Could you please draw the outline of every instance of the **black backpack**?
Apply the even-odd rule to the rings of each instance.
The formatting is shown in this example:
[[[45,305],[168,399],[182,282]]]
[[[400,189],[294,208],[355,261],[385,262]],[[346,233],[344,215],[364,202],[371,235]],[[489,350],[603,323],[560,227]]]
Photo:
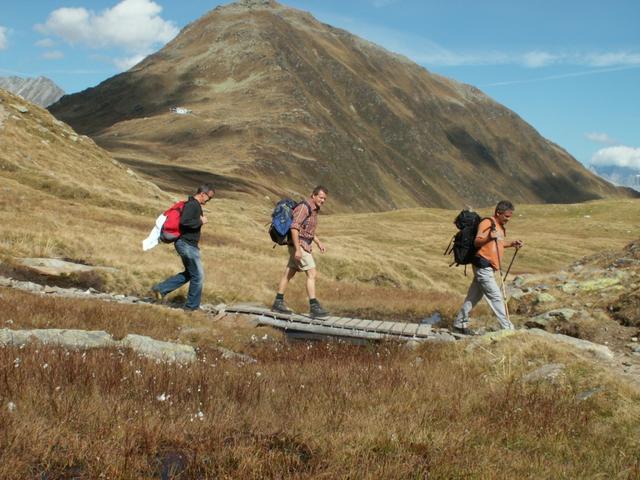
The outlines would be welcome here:
[[[455,259],[449,266],[467,265],[472,263],[477,251],[477,249],[474,244],[480,222],[483,220],[477,213],[466,208],[459,213],[453,222],[459,230],[452,238],[448,246],[444,252],[445,256],[453,253]],[[492,230],[495,230],[495,223],[493,219],[489,217],[484,217],[490,219],[492,224]]]

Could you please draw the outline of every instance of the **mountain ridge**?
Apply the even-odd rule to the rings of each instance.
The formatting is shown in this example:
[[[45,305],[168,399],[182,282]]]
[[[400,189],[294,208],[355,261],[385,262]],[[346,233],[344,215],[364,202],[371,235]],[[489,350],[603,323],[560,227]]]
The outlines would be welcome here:
[[[216,8],[185,27],[176,38],[129,70],[75,95],[65,96],[49,110],[84,134],[88,134],[121,161],[153,178],[155,165],[187,167],[253,183],[257,196],[275,191],[283,195],[305,192],[318,182],[327,185],[339,209],[365,211],[424,206],[450,207],[472,203],[482,207],[506,196],[517,202],[548,202],[561,203],[630,195],[593,175],[563,149],[545,139],[515,113],[502,106],[476,88],[433,74],[410,60],[342,30],[322,23],[309,14],[269,0],[245,0]],[[193,111],[192,115],[174,115],[170,109],[181,106]]]
[[[52,104],[58,101],[65,93],[57,84],[50,79],[42,76],[25,78],[16,76],[0,77],[0,87],[20,96],[29,101],[43,107],[47,107]]]

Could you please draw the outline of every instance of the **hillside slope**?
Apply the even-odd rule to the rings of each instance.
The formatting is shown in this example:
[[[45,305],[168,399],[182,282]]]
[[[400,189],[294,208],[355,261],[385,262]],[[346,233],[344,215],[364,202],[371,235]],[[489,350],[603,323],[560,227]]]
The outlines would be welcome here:
[[[28,193],[48,199],[53,207],[61,207],[60,201],[73,200],[92,205],[108,206],[127,205],[131,211],[139,210],[138,206],[143,203],[144,197],[159,197],[164,195],[155,185],[141,179],[131,170],[115,161],[108,153],[99,147],[88,137],[79,135],[67,125],[55,119],[48,111],[0,88],[0,138],[2,149],[0,160],[0,182],[7,191],[13,192],[12,184],[22,194]],[[14,195],[3,195],[2,202],[3,207],[16,200]],[[28,205],[38,205],[30,199],[19,197]]]
[[[404,57],[389,52],[347,32],[321,23],[309,14],[266,0],[244,0],[216,9],[186,27],[174,40],[130,70],[83,92],[63,97],[50,111],[126,162],[167,188],[182,189],[185,178],[207,172],[229,176],[229,187],[261,195],[271,191],[300,196],[316,183],[326,184],[339,210],[368,211],[420,206],[457,207],[463,204],[488,205],[505,196],[519,202],[574,202],[605,197],[630,195],[589,172],[563,149],[547,140],[523,120],[475,88],[432,74]],[[180,106],[193,112],[182,116],[169,109]]]

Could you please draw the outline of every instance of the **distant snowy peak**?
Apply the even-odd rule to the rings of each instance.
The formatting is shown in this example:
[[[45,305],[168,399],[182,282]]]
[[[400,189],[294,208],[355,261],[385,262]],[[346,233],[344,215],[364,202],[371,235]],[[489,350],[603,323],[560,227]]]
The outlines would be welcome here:
[[[607,180],[615,185],[629,187],[634,189],[640,191],[640,169],[613,165],[591,165],[590,169],[601,177]]]
[[[35,78],[25,78],[13,76],[9,77],[0,77],[0,87],[13,93],[21,96],[27,100],[41,106],[46,107],[58,101],[65,93],[62,89],[51,80],[45,77],[40,76]]]

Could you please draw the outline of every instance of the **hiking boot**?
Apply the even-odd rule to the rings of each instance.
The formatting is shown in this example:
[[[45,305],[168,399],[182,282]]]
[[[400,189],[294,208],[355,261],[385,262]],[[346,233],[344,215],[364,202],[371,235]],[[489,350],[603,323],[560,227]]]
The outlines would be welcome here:
[[[455,334],[456,333],[464,335],[468,335],[473,336],[471,335],[476,335],[475,331],[467,327],[463,327],[453,326],[452,330]]]
[[[164,297],[158,290],[152,289],[151,291],[153,299],[155,303],[162,303],[164,298]]]
[[[323,309],[320,303],[312,303],[310,306],[310,316],[313,318],[324,318],[329,316],[329,312]]]
[[[272,311],[280,313],[289,314],[293,313],[294,312],[290,309],[288,307],[283,299],[276,299],[273,304],[271,308]]]

